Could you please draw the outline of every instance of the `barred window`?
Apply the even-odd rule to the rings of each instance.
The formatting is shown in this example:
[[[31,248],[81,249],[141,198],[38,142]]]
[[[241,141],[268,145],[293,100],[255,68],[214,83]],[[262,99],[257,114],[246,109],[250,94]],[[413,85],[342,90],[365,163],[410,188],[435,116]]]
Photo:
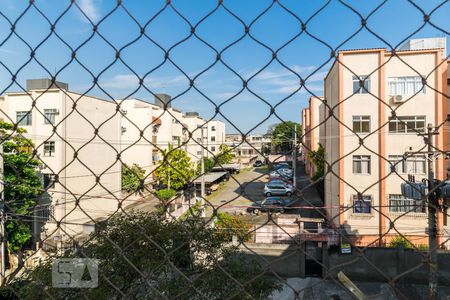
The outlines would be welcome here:
[[[353,195],[353,213],[362,213],[369,214],[371,213],[372,197],[371,195],[362,195],[361,199],[360,197],[359,199],[357,195]]]
[[[390,164],[394,166],[397,173],[410,174],[426,174],[426,157],[423,155],[418,155],[405,158],[401,155],[389,155],[388,157]]]
[[[55,124],[56,118],[57,113],[58,115],[58,109],[44,109],[44,124]]]
[[[54,174],[43,174],[43,185],[44,189],[50,189],[55,188],[56,175]]]
[[[54,156],[55,152],[55,142],[53,141],[48,141],[44,143],[44,156],[49,156],[47,157]]]
[[[425,116],[402,116],[400,117],[392,118],[391,116],[389,119],[389,133],[411,133],[424,132],[425,128]]]
[[[353,158],[353,173],[356,174],[370,174],[371,172],[371,156],[369,155],[354,155]]]
[[[397,212],[401,213],[410,212],[424,213],[426,212],[426,208],[424,204],[420,201],[415,200],[406,198],[403,196],[399,194],[389,194],[389,211],[392,212]]]
[[[365,75],[361,76],[354,76],[352,77],[353,85],[353,94],[366,94],[370,92],[370,77],[366,76],[368,75]],[[363,79],[364,83],[363,88],[360,84],[361,79],[362,81]]]
[[[425,87],[422,82],[421,76],[406,76],[404,77],[390,77],[388,80],[389,91],[389,95],[393,96],[398,95],[412,95],[416,94],[420,92],[425,93]]]
[[[370,116],[353,116],[353,131],[356,133],[369,133],[370,131]]]
[[[17,111],[16,114],[16,123],[20,126],[31,126],[32,124],[32,113],[29,111]]]

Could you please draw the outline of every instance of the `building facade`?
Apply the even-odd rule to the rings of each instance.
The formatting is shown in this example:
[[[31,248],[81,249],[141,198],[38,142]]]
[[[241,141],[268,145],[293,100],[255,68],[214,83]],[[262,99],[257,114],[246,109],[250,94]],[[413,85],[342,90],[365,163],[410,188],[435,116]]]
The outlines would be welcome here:
[[[120,115],[116,111],[116,103],[97,98],[78,94],[67,90],[67,84],[62,88],[55,86],[49,87],[47,80],[33,81],[26,82],[29,87],[26,92],[6,93],[1,102],[2,119],[8,122],[15,123],[27,130],[26,137],[32,140],[37,151],[37,157],[41,162],[40,170],[45,191],[40,198],[36,214],[35,235],[40,235],[45,244],[54,246],[68,242],[73,238],[89,234],[94,229],[92,220],[104,219],[117,211],[121,189],[121,165],[117,160],[117,155],[120,151],[121,129]],[[61,222],[59,228],[55,222]]]
[[[310,97],[307,108],[302,109],[302,138],[301,145],[302,159],[305,165],[305,169],[306,173],[310,176],[314,176],[317,171],[316,165],[314,165],[309,157],[309,151],[317,151],[321,142],[320,139],[320,131],[323,130],[323,121],[320,120],[320,114],[323,110],[325,105],[323,97],[318,98],[316,97]]]
[[[401,183],[408,180],[408,175],[414,175],[417,180],[427,177],[427,155],[421,154],[403,156],[408,152],[420,151],[425,146],[423,137],[419,135],[426,131],[427,123],[437,127],[446,120],[448,112],[447,105],[447,63],[443,59],[443,49],[404,50],[396,51],[395,55],[385,49],[372,49],[340,51],[337,58],[325,79],[325,101],[332,109],[319,110],[320,121],[326,125],[320,138],[325,147],[325,206],[331,224],[352,239],[356,243],[362,245],[378,244],[384,245],[400,232],[416,245],[427,243],[427,217],[425,204],[401,196]],[[433,139],[435,147],[446,152],[448,136],[441,125]],[[435,177],[442,180],[446,175],[446,162],[441,154],[434,161]],[[442,232],[448,227],[441,211],[438,215],[438,239],[442,241]],[[390,228],[391,220],[396,229]],[[424,86],[422,77],[427,79]]]

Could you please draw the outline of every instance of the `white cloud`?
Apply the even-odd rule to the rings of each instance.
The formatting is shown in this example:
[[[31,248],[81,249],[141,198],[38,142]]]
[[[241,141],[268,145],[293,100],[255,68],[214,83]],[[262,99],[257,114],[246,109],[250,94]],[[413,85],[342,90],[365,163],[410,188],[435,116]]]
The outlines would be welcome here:
[[[100,19],[100,2],[95,2],[95,0],[79,0],[78,3],[79,7],[90,20],[95,23]],[[88,22],[88,21],[84,15],[80,12],[81,16],[84,21]]]

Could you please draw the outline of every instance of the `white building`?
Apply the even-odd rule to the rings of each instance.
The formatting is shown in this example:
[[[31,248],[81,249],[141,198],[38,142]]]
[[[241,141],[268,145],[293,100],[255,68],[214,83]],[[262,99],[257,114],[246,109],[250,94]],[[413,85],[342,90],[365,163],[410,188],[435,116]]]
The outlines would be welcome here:
[[[43,218],[50,215],[41,236],[46,244],[50,244],[70,242],[73,237],[87,234],[93,230],[93,220],[102,219],[117,211],[119,202],[115,197],[120,197],[121,185],[121,166],[117,159],[120,148],[121,131],[120,116],[116,111],[117,105],[113,102],[68,91],[68,85],[61,83],[51,86],[50,80],[29,80],[27,84],[28,92],[6,93],[1,100],[2,119],[8,122],[12,122],[27,130],[26,136],[33,141],[42,165],[42,171],[47,192],[40,199],[42,206],[38,210]],[[61,226],[57,228],[55,221],[61,221]]]

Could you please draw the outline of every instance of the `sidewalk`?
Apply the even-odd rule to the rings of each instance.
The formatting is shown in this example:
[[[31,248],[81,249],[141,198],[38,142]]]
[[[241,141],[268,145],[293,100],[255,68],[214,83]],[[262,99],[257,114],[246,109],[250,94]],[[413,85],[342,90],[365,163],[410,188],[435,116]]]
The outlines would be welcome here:
[[[314,185],[311,182],[309,177],[306,173],[304,164],[301,162],[297,162],[297,174],[296,178],[298,199],[296,205],[300,206],[315,207],[321,207],[324,205],[322,200]],[[322,208],[318,209],[299,209],[299,212],[302,217],[317,218],[323,218]]]

